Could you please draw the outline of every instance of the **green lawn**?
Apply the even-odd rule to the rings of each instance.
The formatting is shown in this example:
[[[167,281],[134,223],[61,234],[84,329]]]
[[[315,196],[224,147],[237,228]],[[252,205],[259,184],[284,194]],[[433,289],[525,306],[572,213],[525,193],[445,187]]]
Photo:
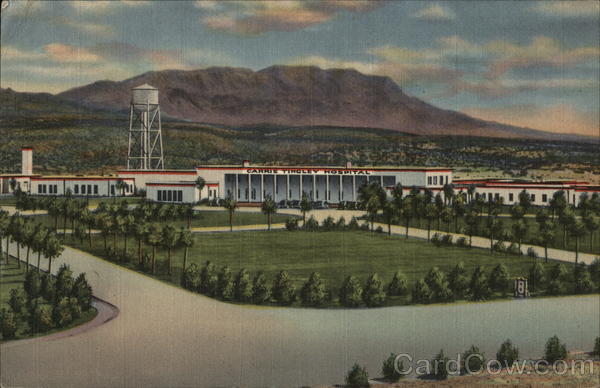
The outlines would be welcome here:
[[[4,309],[11,310],[8,302],[10,298],[10,290],[17,288],[23,290],[23,285],[25,277],[25,264],[21,262],[21,268],[18,268],[15,259],[11,257],[9,264],[5,264],[5,254],[3,254],[0,263],[0,309]],[[72,328],[92,320],[97,315],[97,310],[93,307],[86,311],[82,312],[81,317],[73,321],[67,326],[63,328],[56,328],[43,333],[36,333],[33,337],[51,334],[60,331]],[[27,324],[21,321],[16,335],[16,339],[20,339],[32,337]],[[50,303],[45,303],[44,306],[49,309],[53,308]]]
[[[410,287],[417,280],[423,278],[430,267],[437,266],[446,273],[461,260],[470,274],[477,265],[483,265],[488,272],[499,263],[506,264],[511,276],[525,275],[533,263],[532,259],[524,256],[509,256],[502,254],[490,254],[487,250],[452,247],[438,247],[424,241],[361,231],[343,231],[317,232],[299,231],[274,231],[194,234],[194,247],[190,249],[188,265],[192,263],[202,266],[209,259],[219,268],[227,264],[234,273],[245,267],[253,277],[258,271],[264,271],[270,280],[281,270],[288,271],[298,290],[313,271],[318,271],[335,297],[344,278],[349,275],[356,275],[363,283],[372,273],[377,273],[385,283],[389,282],[396,271],[401,271],[408,277]],[[166,251],[159,250],[157,256],[159,274],[155,276],[164,281],[178,283],[183,259],[183,250],[174,250],[173,255],[174,272],[170,278],[165,272]],[[95,235],[92,249],[68,239],[67,243],[89,251],[98,256],[104,256],[102,238]],[[135,257],[136,242],[132,239],[127,243],[130,256]],[[388,305],[407,303],[407,298],[390,298]],[[137,264],[122,263],[133,269],[137,269]],[[117,247],[122,249],[122,239],[118,239]]]
[[[229,226],[229,216],[226,211],[218,210],[214,211],[197,211],[195,217],[192,221],[192,227],[204,227]],[[256,212],[235,212],[233,218],[233,225],[238,226],[260,224],[266,224],[267,220],[265,215],[258,211]],[[41,215],[34,215],[30,216],[36,221],[50,228],[54,228],[54,219],[45,214]],[[272,217],[272,223],[282,223],[291,218],[296,218],[298,216],[278,214],[274,214]],[[178,219],[176,220],[166,220],[159,223],[164,224],[170,223],[177,227],[183,226],[187,227],[187,219]],[[60,232],[63,226],[63,219],[59,217],[58,227]],[[71,228],[70,221],[67,221],[67,228]]]

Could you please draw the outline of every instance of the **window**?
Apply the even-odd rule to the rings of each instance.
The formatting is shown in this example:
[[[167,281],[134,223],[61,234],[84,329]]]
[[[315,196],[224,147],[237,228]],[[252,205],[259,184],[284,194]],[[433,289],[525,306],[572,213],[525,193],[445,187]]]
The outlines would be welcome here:
[[[173,194],[172,190],[168,190],[167,193],[167,201],[172,201],[173,199],[173,195],[171,194]]]
[[[514,199],[514,195],[513,193],[509,193],[509,200],[511,203]]]
[[[547,202],[547,194],[542,194],[542,202],[545,202],[543,203]]]
[[[534,202],[535,202],[536,198],[535,194],[532,194],[531,197],[531,201]]]
[[[113,185],[110,186],[110,191],[111,195],[113,195],[114,197],[115,193],[115,186]]]
[[[54,194],[57,194],[57,185],[53,185],[53,190]]]
[[[82,194],[86,194],[86,187],[85,185],[81,185],[81,192]]]
[[[79,194],[79,185],[75,184],[77,185],[74,185],[74,194]]]
[[[177,198],[178,202],[182,202],[182,190],[179,190],[177,194]]]
[[[41,185],[39,184],[38,183],[37,188],[38,193],[41,193]]]
[[[493,193],[488,193],[488,201],[492,201],[492,196],[493,198],[492,194]]]
[[[90,184],[88,185],[87,186],[87,194],[91,194],[92,192],[92,185]]]
[[[500,196],[499,193],[495,193],[495,196],[494,197],[496,201],[499,200]]]
[[[444,182],[443,179],[445,178],[441,175],[440,174],[439,179],[440,184],[441,186]]]
[[[437,185],[438,178],[436,177],[438,176],[434,176],[433,179],[433,185]]]
[[[157,190],[157,199],[158,201],[162,201],[162,190]]]
[[[98,193],[98,185],[94,185],[94,194],[97,195]]]
[[[428,178],[428,185],[431,185],[432,183],[432,178],[430,175]]]

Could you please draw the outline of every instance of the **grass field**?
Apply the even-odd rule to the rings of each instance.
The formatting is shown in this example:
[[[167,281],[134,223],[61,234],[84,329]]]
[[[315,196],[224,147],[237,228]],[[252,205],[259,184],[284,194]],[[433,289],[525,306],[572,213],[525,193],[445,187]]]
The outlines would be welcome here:
[[[424,241],[361,231],[308,232],[304,231],[289,232],[280,230],[268,232],[204,233],[194,235],[194,245],[189,251],[188,264],[195,263],[200,267],[209,259],[219,268],[227,264],[234,273],[245,267],[252,275],[263,270],[270,280],[281,270],[287,270],[298,290],[314,270],[320,273],[327,287],[336,297],[343,279],[349,275],[357,276],[363,283],[372,273],[377,273],[385,283],[389,282],[396,271],[402,271],[408,279],[410,287],[417,280],[423,278],[431,267],[436,266],[447,272],[459,262],[463,262],[469,275],[477,265],[483,265],[487,271],[501,263],[507,266],[511,276],[525,275],[533,263],[532,259],[522,256],[493,255],[482,249],[436,247]],[[166,252],[161,250],[157,252],[159,274],[155,276],[164,281],[179,283],[183,258],[183,249],[173,251],[173,273],[171,277],[165,274]],[[105,256],[101,236],[94,236],[93,249],[68,239],[67,243],[88,251],[100,257]],[[408,298],[389,298],[387,305],[405,304]],[[136,243],[132,238],[128,243],[129,254],[135,258]],[[129,268],[136,269],[137,264],[125,263]],[[122,247],[122,239],[118,239],[118,247]]]
[[[229,216],[226,211],[216,210],[214,211],[197,211],[195,217],[192,221],[192,227],[206,227],[229,226]],[[265,215],[257,211],[258,212],[235,212],[233,218],[233,225],[236,226],[262,224],[266,225],[267,221]],[[48,227],[54,228],[54,218],[44,214],[42,215],[32,215],[31,217],[36,221]],[[272,215],[272,223],[282,223],[291,218],[296,218],[296,216],[279,214]],[[180,219],[176,220],[159,222],[162,224],[171,224],[177,227],[183,226],[187,228],[187,219]],[[59,217],[58,228],[60,232],[63,226],[63,219]],[[67,221],[67,228],[70,228],[70,221]]]
[[[5,264],[5,257],[3,254],[0,264],[0,309],[10,309],[8,302],[10,298],[10,290],[17,288],[23,290],[23,285],[25,277],[25,265],[22,263],[19,269],[13,257],[8,264]],[[75,320],[65,327],[55,329],[42,333],[36,333],[33,337],[51,334],[60,331],[69,329],[92,320],[97,315],[97,310],[93,307],[86,311],[82,312],[81,317]],[[16,335],[16,339],[28,338],[32,337],[27,325],[20,321],[20,325]],[[45,308],[52,309],[51,304],[45,303]]]

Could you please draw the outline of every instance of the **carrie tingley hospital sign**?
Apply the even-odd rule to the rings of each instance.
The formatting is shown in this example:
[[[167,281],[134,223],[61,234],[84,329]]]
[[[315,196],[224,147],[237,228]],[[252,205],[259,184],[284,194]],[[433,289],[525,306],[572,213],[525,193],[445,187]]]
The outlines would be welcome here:
[[[258,169],[253,168],[245,170],[249,174],[287,174],[310,175],[371,175],[373,172],[366,170],[356,170],[322,169]]]

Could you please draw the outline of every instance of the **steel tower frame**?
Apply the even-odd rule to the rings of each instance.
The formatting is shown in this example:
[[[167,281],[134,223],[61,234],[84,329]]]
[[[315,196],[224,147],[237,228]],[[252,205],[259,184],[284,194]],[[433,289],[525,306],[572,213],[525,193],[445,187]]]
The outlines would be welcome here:
[[[144,108],[140,109],[141,105],[135,104],[132,98],[130,110],[127,165],[127,169],[138,170],[143,170],[164,169],[164,164],[162,134],[161,117],[159,105],[154,105],[147,102]]]

